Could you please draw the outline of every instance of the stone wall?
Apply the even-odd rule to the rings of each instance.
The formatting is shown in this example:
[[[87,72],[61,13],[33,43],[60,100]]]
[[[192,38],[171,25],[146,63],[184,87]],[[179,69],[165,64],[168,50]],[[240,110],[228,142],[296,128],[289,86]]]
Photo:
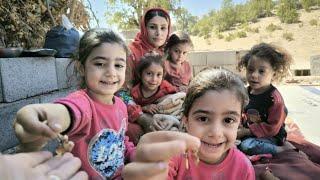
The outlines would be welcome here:
[[[312,76],[320,76],[320,55],[314,55],[316,56],[311,56],[310,61],[310,72]]]
[[[69,81],[68,77],[73,71],[73,67],[68,68],[68,74],[66,68],[70,61],[69,59],[64,58],[42,57],[25,57],[23,58],[0,58],[0,133],[0,152],[15,146],[18,142],[14,134],[12,126],[13,124],[13,120],[17,111],[22,107],[28,104],[37,103],[46,103],[54,101],[57,98],[65,96],[75,90],[76,81],[74,80]]]

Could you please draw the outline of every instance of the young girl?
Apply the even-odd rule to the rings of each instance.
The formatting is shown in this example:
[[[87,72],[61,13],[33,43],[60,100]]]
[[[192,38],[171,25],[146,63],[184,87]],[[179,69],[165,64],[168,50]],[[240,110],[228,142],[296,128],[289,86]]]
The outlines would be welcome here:
[[[127,128],[127,112],[126,105],[118,98],[113,94],[123,86],[125,78],[126,60],[128,53],[128,49],[123,39],[114,32],[103,29],[94,29],[85,33],[80,41],[79,50],[79,56],[75,63],[83,80],[82,86],[84,89],[79,90],[57,101],[53,104],[40,104],[28,105],[18,111],[15,123],[15,131],[23,147],[27,149],[38,149],[50,139],[56,138],[59,132],[66,133],[75,144],[72,153],[80,158],[82,162],[82,169],[86,171],[91,179],[101,179],[120,178],[120,172],[125,162],[130,161],[134,152],[134,147],[125,136],[125,132]]]
[[[148,113],[154,115],[152,114],[160,113],[160,107],[156,103],[156,101],[166,95],[176,93],[177,91],[176,87],[170,84],[170,83],[162,79],[165,73],[164,68],[164,63],[162,59],[162,56],[158,55],[154,55],[150,54],[142,57],[137,67],[139,83],[131,89],[131,94],[134,100],[141,108],[144,113]],[[133,133],[132,129],[128,129],[128,135],[132,141],[136,144],[143,133],[140,127],[140,132],[136,130]]]
[[[183,121],[186,127],[187,133],[198,138],[198,141],[182,133],[158,132],[147,134],[142,137],[137,148],[136,162],[127,166],[122,175],[131,179],[137,178],[144,179],[167,176],[167,179],[255,179],[254,170],[250,162],[243,153],[238,150],[235,145],[237,130],[241,120],[242,111],[248,101],[248,96],[242,80],[231,72],[224,70],[216,70],[211,68],[202,71],[194,77],[189,86],[184,106],[184,116]],[[149,169],[150,173],[144,173],[143,177],[139,172],[142,168],[145,172]],[[169,171],[165,171],[167,168],[165,161],[169,158]],[[186,150],[185,154],[176,156],[172,158],[172,155],[181,153]],[[169,142],[164,141],[169,140]]]
[[[168,55],[167,61],[165,61],[165,68],[166,72],[165,79],[172,84],[177,87],[181,91],[182,91],[186,92],[187,88],[188,85],[192,77],[192,69],[189,64],[187,60],[187,54],[189,51],[193,46],[192,42],[190,38],[186,33],[181,32],[177,32],[172,34],[168,40],[166,45],[165,47],[165,51]]]
[[[284,122],[287,114],[285,105],[282,97],[279,91],[272,84],[273,81],[280,81],[289,71],[291,60],[290,55],[286,53],[278,47],[266,43],[262,43],[253,47],[241,60],[238,65],[239,69],[246,68],[246,77],[249,84],[248,88],[249,98],[250,100],[245,109],[247,120],[245,121],[244,128],[240,128],[239,133],[239,137],[242,141],[239,148],[248,155],[273,153],[273,155],[286,149],[289,146],[282,146],[284,143],[287,135]]]

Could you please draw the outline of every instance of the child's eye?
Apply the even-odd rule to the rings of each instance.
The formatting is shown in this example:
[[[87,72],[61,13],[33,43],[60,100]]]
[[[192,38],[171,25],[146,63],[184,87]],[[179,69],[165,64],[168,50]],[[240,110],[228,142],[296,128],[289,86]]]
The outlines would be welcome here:
[[[163,31],[167,29],[167,27],[161,27],[161,31],[162,29]]]
[[[151,76],[153,74],[151,72],[147,72],[146,75]]]
[[[95,66],[101,67],[105,64],[98,62],[94,63]]]
[[[116,64],[115,67],[118,68],[124,68],[125,66],[121,64]]]
[[[201,116],[203,117],[199,117],[196,119],[200,122],[204,122],[202,123],[208,122],[209,119],[207,117]]]
[[[162,73],[158,73],[157,76],[158,77],[162,77]]]
[[[226,124],[231,124],[235,122],[236,120],[232,118],[225,118],[224,121]]]
[[[150,29],[154,29],[157,28],[153,25],[150,25],[149,27]]]
[[[266,71],[263,70],[259,70],[259,73],[262,74]]]

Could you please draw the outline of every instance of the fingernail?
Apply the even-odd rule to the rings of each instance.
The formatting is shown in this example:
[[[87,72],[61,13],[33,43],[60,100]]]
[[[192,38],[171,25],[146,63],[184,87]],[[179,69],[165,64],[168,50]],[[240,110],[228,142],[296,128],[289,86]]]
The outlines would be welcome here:
[[[62,126],[60,124],[56,123],[54,125],[53,123],[53,128],[56,130],[61,130],[62,128]]]

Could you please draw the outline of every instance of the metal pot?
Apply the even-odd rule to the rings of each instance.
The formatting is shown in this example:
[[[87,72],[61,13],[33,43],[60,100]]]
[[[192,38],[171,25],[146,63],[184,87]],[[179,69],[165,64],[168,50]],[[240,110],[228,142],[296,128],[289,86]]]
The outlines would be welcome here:
[[[0,58],[10,58],[19,57],[23,50],[23,48],[19,47],[15,47],[11,48],[0,48]]]

